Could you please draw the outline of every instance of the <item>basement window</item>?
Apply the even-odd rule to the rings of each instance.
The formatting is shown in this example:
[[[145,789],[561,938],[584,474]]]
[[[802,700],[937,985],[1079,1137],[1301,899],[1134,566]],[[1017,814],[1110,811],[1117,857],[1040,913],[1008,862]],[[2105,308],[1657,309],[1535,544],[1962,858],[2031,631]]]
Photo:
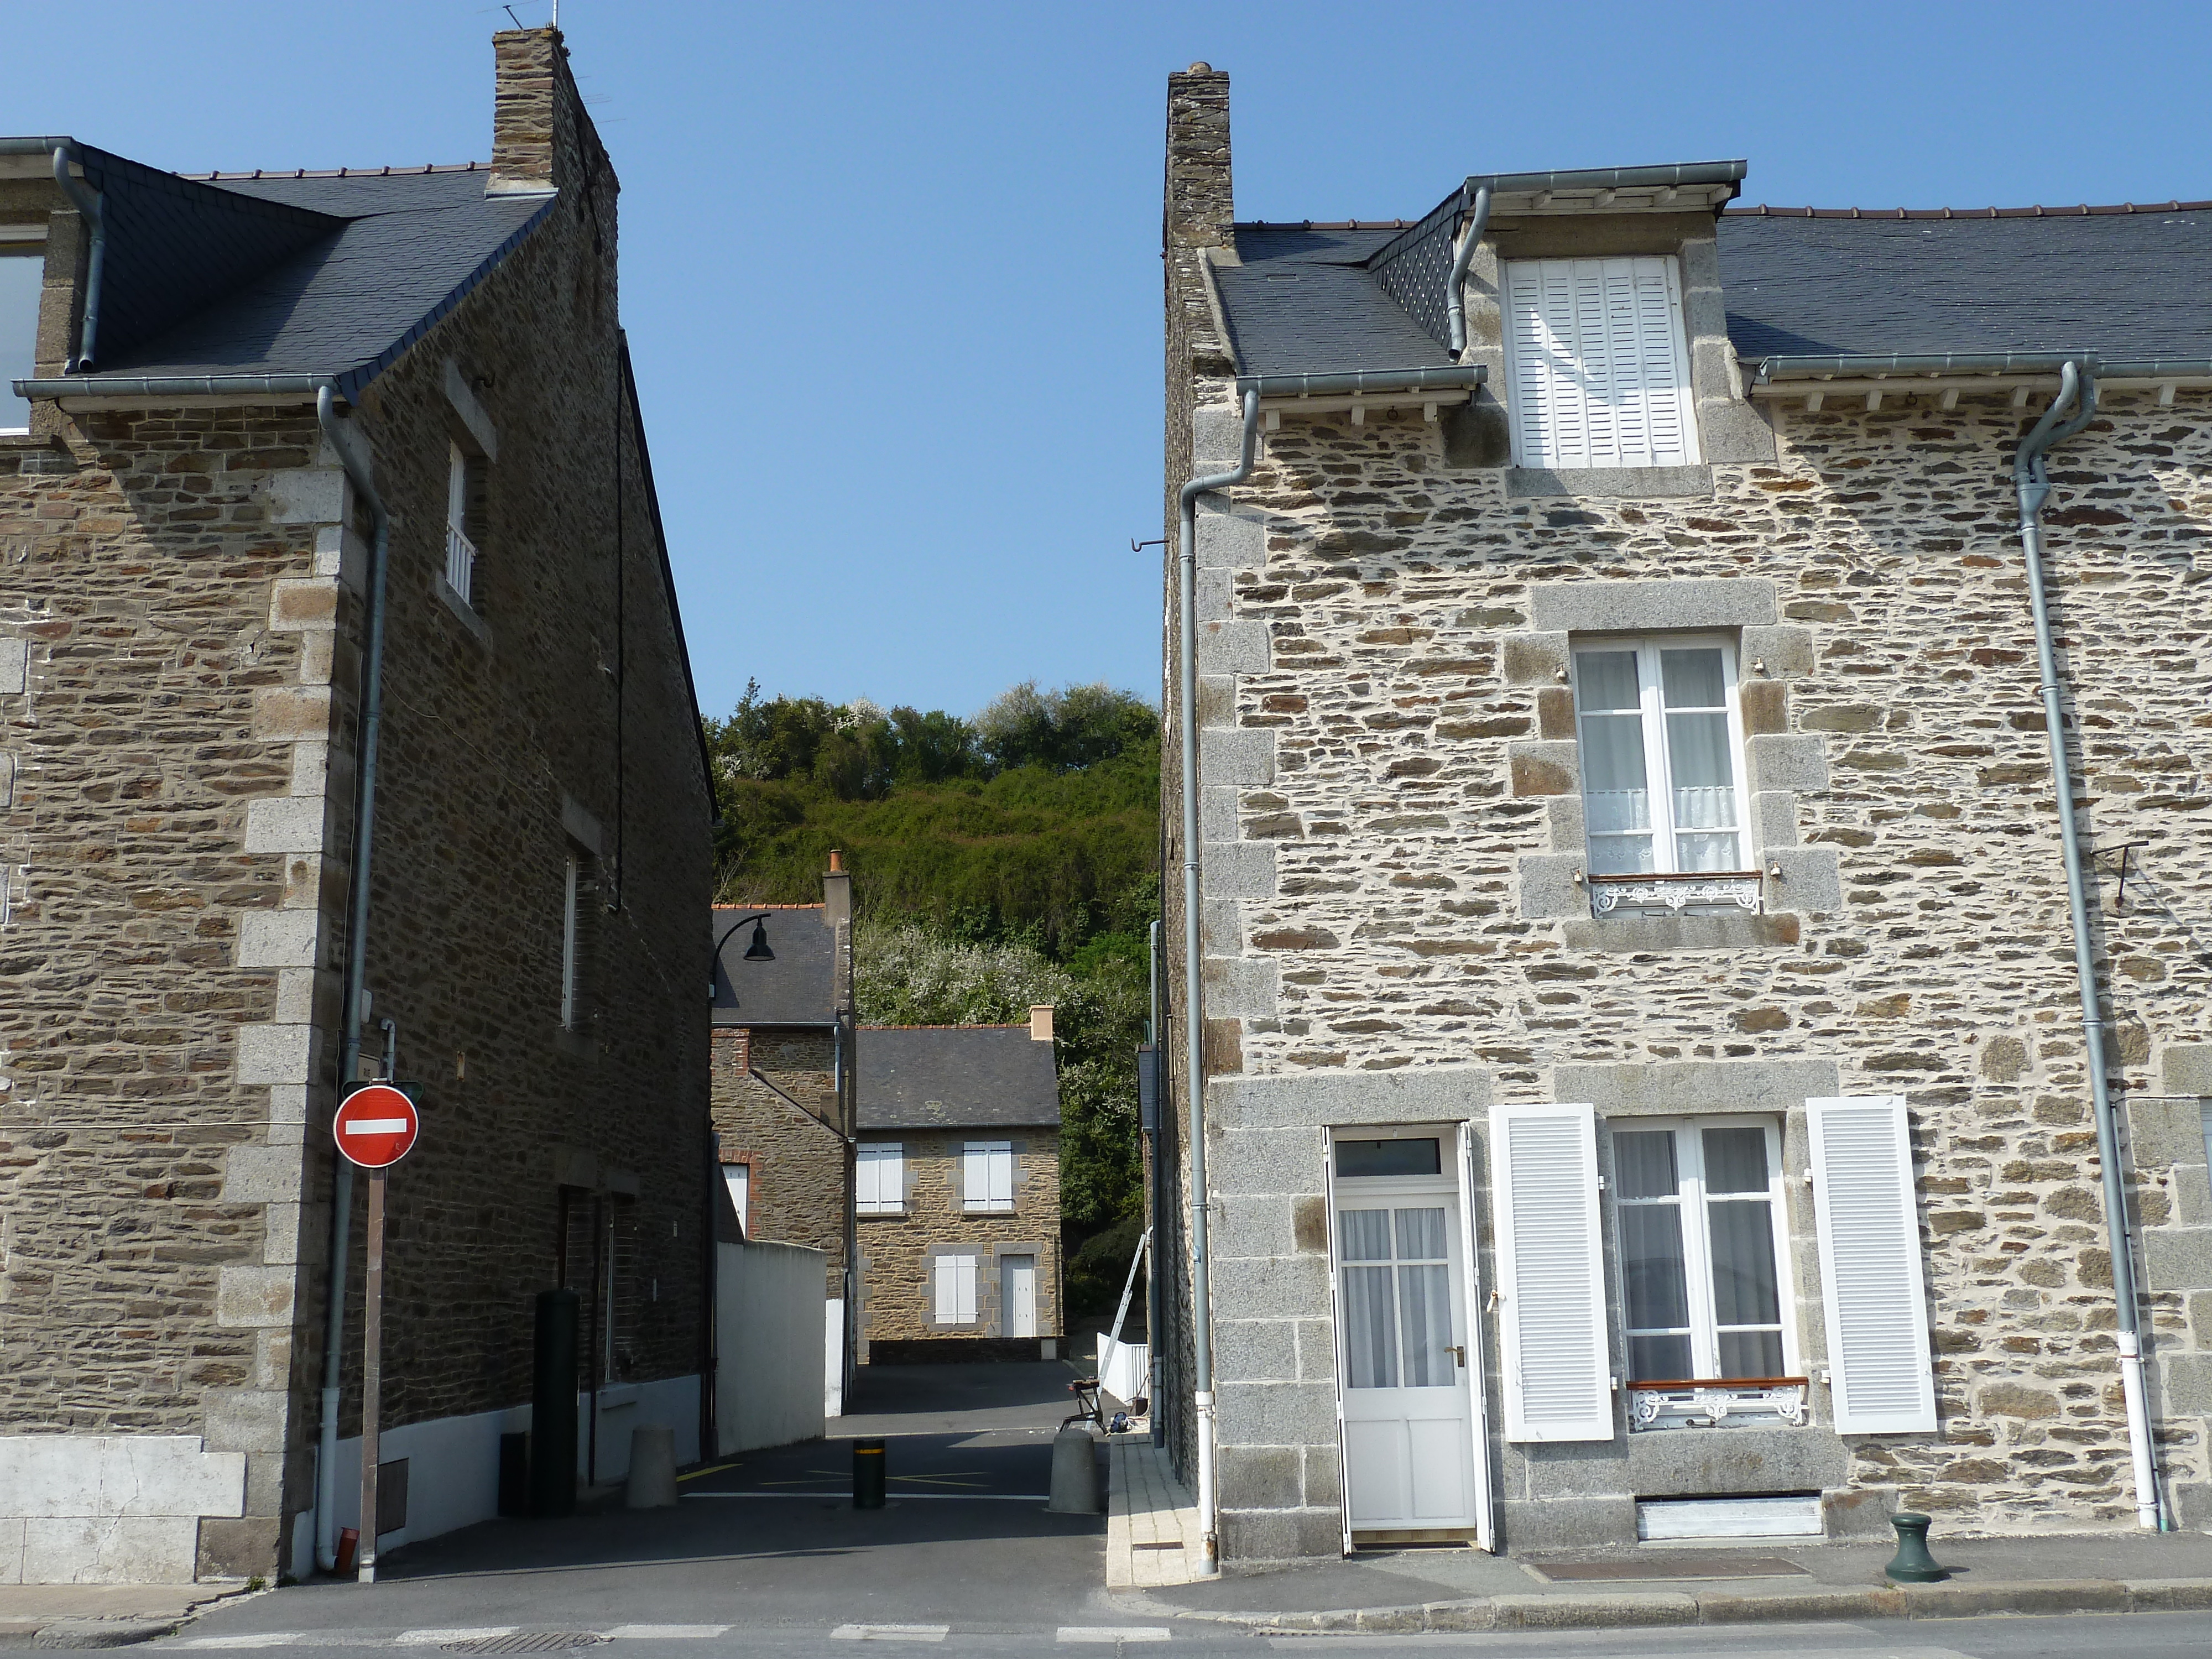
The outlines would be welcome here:
[[[34,375],[39,314],[43,281],[45,246],[43,241],[0,241],[0,433],[27,433],[30,424],[30,404],[14,392],[12,381]],[[0,236],[13,228],[0,227]]]

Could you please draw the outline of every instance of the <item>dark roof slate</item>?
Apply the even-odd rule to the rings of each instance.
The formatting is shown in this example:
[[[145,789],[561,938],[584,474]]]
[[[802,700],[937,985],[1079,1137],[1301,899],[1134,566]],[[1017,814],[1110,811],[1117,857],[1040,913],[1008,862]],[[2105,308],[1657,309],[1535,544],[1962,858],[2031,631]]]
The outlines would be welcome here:
[[[716,907],[712,911],[710,941],[724,941],[714,963],[712,1022],[718,1026],[827,1025],[834,1018],[834,934],[825,920],[823,905]],[[765,933],[773,959],[750,962],[744,957],[755,931],[750,923],[732,928],[738,918],[766,911]]]
[[[2092,351],[2111,361],[2212,357],[2212,307],[2200,274],[2212,265],[2212,206],[2185,202],[2172,206],[1862,213],[1843,210],[1728,209],[1718,218],[1718,250],[1729,335],[1740,356]],[[1316,374],[1443,365],[1441,305],[1384,291],[1394,266],[1433,228],[1434,216],[1403,229],[1389,222],[1246,224],[1235,228],[1239,264],[1217,267],[1214,275],[1240,373]],[[1422,284],[1441,288],[1432,258],[1418,261]]]
[[[1005,1026],[922,1027],[862,1027],[856,1036],[858,1120],[860,1132],[928,1128],[989,1128],[1059,1126],[1060,1108],[1054,1043],[1032,1038],[1028,1024]]]

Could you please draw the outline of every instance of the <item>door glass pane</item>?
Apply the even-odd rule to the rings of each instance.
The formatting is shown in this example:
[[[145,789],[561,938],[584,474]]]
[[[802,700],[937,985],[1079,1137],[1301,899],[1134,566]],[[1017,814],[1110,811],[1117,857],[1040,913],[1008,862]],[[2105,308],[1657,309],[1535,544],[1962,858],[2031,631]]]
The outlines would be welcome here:
[[[1613,1139],[1620,1195],[1624,1200],[1674,1196],[1680,1189],[1676,1163],[1676,1137],[1673,1131],[1643,1131],[1614,1133]]]
[[[1389,1261],[1392,1256],[1389,1211],[1383,1209],[1340,1210],[1340,1244],[1342,1259],[1347,1261]]]
[[[1768,1194],[1770,1187],[1766,1133],[1763,1127],[1753,1126],[1738,1127],[1707,1127],[1701,1132],[1705,1188],[1709,1194]]]
[[[1735,836],[1711,832],[1734,830],[1736,824],[1736,801],[1726,714],[1716,712],[1667,714],[1670,782],[1679,854],[1683,869],[1732,868],[1734,865],[1702,862],[1722,856],[1735,857]]]
[[[1773,1377],[1782,1375],[1784,1361],[1781,1336],[1778,1331],[1723,1331],[1718,1334],[1718,1358],[1723,1378]]]
[[[1708,1203],[1706,1208],[1711,1241],[1716,1319],[1719,1326],[1764,1324],[1779,1322],[1778,1292],[1769,1201],[1761,1199]]]
[[[1446,1257],[1445,1210],[1440,1206],[1431,1208],[1407,1208],[1395,1211],[1397,1237],[1397,1256],[1401,1261],[1437,1261]]]
[[[1632,1329],[1666,1329],[1687,1326],[1686,1279],[1679,1203],[1623,1204],[1619,1212],[1624,1257],[1624,1287],[1626,1326]]]
[[[1397,1368],[1393,1326],[1392,1267],[1347,1267],[1343,1269],[1346,1304],[1346,1340],[1349,1386],[1355,1389],[1397,1387]],[[1374,1212],[1368,1214],[1388,1216],[1386,1212]]]
[[[1452,1340],[1448,1269],[1445,1266],[1407,1266],[1398,1268],[1405,1387],[1448,1387],[1455,1385],[1455,1362],[1447,1348]],[[1423,1212],[1400,1212],[1401,1218]],[[1441,1222],[1442,1212],[1434,1212]]]
[[[1664,1335],[1631,1335],[1629,1344],[1632,1377],[1638,1380],[1689,1380],[1692,1370],[1689,1337],[1686,1334]]]
[[[1647,771],[1641,717],[1633,714],[1585,715],[1581,722],[1582,755],[1591,830],[1596,833],[1647,831],[1650,826],[1650,803],[1646,792]]]

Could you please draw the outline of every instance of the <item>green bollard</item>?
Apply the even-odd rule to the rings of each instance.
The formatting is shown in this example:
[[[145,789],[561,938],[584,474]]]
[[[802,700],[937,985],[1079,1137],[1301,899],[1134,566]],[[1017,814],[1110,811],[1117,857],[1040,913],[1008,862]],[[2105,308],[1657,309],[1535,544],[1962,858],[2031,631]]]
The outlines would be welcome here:
[[[1897,1583],[1926,1583],[1944,1581],[1950,1576],[1948,1571],[1934,1561],[1927,1548],[1927,1534],[1932,1518],[1921,1513],[1899,1512],[1890,1517],[1899,1539],[1898,1551],[1885,1570],[1887,1578]]]
[[[886,1450],[884,1438],[855,1440],[853,1453],[853,1506],[859,1510],[880,1510],[885,1506],[886,1469]]]

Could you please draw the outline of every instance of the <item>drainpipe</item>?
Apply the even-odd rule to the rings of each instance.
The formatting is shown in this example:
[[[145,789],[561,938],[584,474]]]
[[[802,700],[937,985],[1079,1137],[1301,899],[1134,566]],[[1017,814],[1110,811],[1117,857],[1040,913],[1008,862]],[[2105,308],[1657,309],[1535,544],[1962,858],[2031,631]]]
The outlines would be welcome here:
[[[1146,1317],[1149,1364],[1148,1388],[1150,1438],[1155,1448],[1166,1445],[1166,1425],[1164,1405],[1164,1286],[1159,1244],[1163,1233],[1164,1186],[1160,1119],[1163,1074],[1159,1046],[1161,1024],[1159,972],[1160,921],[1155,918],[1148,927],[1148,988],[1146,1039],[1151,1047],[1153,1090],[1153,1125],[1150,1133],[1150,1161],[1146,1220],[1155,1237],[1147,1285]]]
[[[1492,185],[1486,182],[1478,186],[1474,198],[1472,216],[1454,258],[1448,280],[1447,295],[1449,354],[1454,362],[1460,362],[1467,344],[1463,285],[1489,219],[1492,197]]]
[[[2162,1528],[2143,1376],[2137,1288],[2128,1233],[2118,1127],[2107,1077],[2105,1032],[2095,977],[2084,874],[2061,705],[2059,677],[2046,599],[2042,560],[2042,512],[2051,489],[2044,461],[2050,448],[2081,431],[2095,415],[2098,389],[2087,360],[2063,364],[2058,396],[2016,452],[2014,471],[2028,589],[2033,613],[2042,700],[2051,761],[2099,1152],[2118,1321],[2117,1334],[2139,1524],[2147,1530]]]
[[[1189,1204],[1192,1264],[1194,1361],[1198,1474],[1197,1504],[1206,1538],[1201,1576],[1218,1572],[1218,1553],[1207,1228],[1208,1189],[1206,1171],[1199,842],[1195,524],[1197,496],[1245,482],[1254,467],[1261,396],[1256,387],[1243,392],[1242,438],[1238,465],[1230,471],[1192,478],[1180,489],[1179,648],[1185,1018],[1191,1158]]]
[[[94,362],[106,239],[102,196],[70,172],[74,146],[57,145],[51,153],[54,179],[88,225],[89,238],[88,265],[76,354],[68,362],[66,372],[76,374],[90,371]]]
[[[380,713],[390,518],[368,470],[335,413],[334,389],[326,381],[317,392],[318,422],[371,514],[373,525],[357,760],[356,793],[338,1080],[341,1089],[357,1076],[360,1054]],[[337,1449],[353,1185],[353,1164],[340,1156],[335,1168],[316,1501],[316,1553],[318,1564],[325,1573],[335,1569],[337,1539]]]

